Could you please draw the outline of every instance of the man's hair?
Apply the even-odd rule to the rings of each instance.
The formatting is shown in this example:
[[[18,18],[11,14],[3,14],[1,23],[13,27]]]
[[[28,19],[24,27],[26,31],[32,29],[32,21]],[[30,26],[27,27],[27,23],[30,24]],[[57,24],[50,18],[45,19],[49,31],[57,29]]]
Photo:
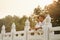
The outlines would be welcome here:
[[[38,16],[38,20],[40,16],[41,17],[44,19],[45,19],[45,15],[42,15],[42,14]]]

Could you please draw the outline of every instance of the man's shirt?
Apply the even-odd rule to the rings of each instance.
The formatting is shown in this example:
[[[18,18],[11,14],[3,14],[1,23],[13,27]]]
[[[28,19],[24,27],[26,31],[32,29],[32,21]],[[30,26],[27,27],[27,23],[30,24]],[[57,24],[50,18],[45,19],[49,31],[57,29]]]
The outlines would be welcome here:
[[[42,22],[38,22],[35,26],[35,28],[44,27],[42,26],[46,23]]]

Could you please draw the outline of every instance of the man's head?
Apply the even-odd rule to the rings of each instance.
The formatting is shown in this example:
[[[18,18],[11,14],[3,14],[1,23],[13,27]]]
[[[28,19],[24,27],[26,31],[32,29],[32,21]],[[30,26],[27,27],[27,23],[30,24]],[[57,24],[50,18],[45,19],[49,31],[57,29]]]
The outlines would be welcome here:
[[[45,18],[45,16],[43,15],[39,15],[38,18],[39,21],[42,22],[43,22],[43,21]]]

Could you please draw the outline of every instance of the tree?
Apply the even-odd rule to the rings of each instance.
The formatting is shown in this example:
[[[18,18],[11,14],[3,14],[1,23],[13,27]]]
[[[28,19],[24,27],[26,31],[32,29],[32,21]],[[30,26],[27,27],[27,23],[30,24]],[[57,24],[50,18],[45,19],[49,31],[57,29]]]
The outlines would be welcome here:
[[[49,5],[47,8],[48,12],[51,16],[52,18],[52,22],[53,26],[60,26],[60,1],[58,0],[58,2],[54,1],[54,3]]]
[[[38,7],[34,9],[34,14],[39,15],[41,11],[41,9],[39,5]]]
[[[5,25],[6,31],[6,32],[10,32],[11,31],[11,27],[13,20],[12,16],[9,15],[4,18],[3,19],[3,25]]]
[[[33,29],[34,29],[35,25],[36,24],[34,20],[33,21],[31,17],[29,17],[30,24],[30,28]]]
[[[18,28],[17,26],[17,30],[24,30],[25,22],[27,18],[25,15],[21,18],[20,18],[19,22],[18,22],[20,26]]]
[[[1,34],[1,29],[3,24],[3,20],[1,18],[0,21],[0,32]]]

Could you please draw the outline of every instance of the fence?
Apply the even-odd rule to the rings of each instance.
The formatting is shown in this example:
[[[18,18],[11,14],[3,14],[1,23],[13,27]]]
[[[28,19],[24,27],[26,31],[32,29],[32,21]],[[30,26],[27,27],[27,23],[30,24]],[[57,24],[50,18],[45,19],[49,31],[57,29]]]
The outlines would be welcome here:
[[[54,31],[60,31],[60,27],[52,27],[52,24],[51,24],[51,19],[49,15],[47,15],[46,19],[43,21],[47,24],[45,24],[44,30],[42,31],[41,30],[38,33],[35,31],[34,30],[29,30],[30,27],[30,22],[27,19],[25,23],[25,27],[23,31],[16,31],[16,28],[15,28],[16,26],[15,26],[15,23],[13,23],[11,28],[11,32],[7,33],[5,32],[5,25],[2,26],[2,29],[0,34],[0,40],[60,40],[60,34],[54,34]],[[45,31],[43,32],[43,31]]]

